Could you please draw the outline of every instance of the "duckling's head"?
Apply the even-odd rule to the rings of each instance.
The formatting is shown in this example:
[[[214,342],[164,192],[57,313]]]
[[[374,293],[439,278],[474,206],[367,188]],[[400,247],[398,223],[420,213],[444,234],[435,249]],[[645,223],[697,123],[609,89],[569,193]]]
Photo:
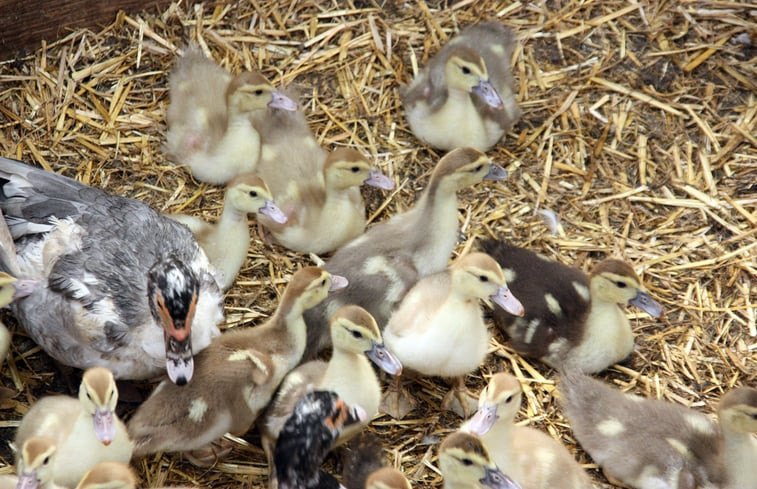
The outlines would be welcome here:
[[[364,354],[381,368],[391,375],[399,375],[402,370],[401,362],[385,347],[381,333],[372,315],[360,306],[354,305],[347,305],[340,308],[331,318],[331,336],[334,349],[338,349],[357,354]]]
[[[327,188],[342,190],[352,187],[356,187],[365,184],[388,190],[394,189],[394,181],[373,167],[359,151],[349,148],[339,148],[330,153],[324,165],[323,172]]]
[[[453,288],[468,297],[481,299],[491,307],[491,300],[511,314],[521,317],[524,313],[524,309],[520,301],[513,296],[507,286],[504,275],[499,264],[487,254],[479,252],[474,252],[460,258],[452,267],[452,274]]]
[[[452,90],[458,90],[471,93],[479,97],[488,105],[500,110],[504,105],[500,95],[490,81],[486,65],[482,56],[473,49],[465,46],[455,46],[450,52],[445,67],[445,75],[447,87]]]
[[[17,472],[18,476],[17,489],[35,489],[43,487],[53,481],[54,475],[54,458],[56,454],[56,447],[53,441],[47,438],[41,437],[31,437],[26,440],[21,448],[20,456],[17,465]]]
[[[464,430],[479,436],[485,435],[495,423],[500,419],[506,422],[512,422],[520,407],[521,403],[522,390],[521,385],[516,378],[506,372],[500,372],[491,377],[486,387],[481,391],[478,402],[478,410],[466,424]]]
[[[479,484],[496,489],[521,489],[518,485],[498,469],[496,465],[491,459],[486,449],[480,439],[472,434],[461,432],[455,432],[447,437],[442,443],[439,449],[439,461],[446,488],[450,489],[475,487]]]
[[[163,327],[164,335],[167,373],[170,380],[178,385],[184,385],[191,380],[193,373],[193,355],[191,343],[191,329],[199,293],[199,282],[193,270],[175,256],[171,255],[158,261],[148,272],[148,296],[151,313],[155,321]]]
[[[226,101],[229,112],[234,115],[242,114],[264,109],[268,107],[291,111],[297,110],[297,103],[290,98],[274,88],[261,74],[254,72],[243,72],[235,77],[229,84],[226,91]]]
[[[718,411],[719,421],[724,430],[734,433],[752,433],[757,432],[757,389],[747,387],[743,387],[732,390],[723,396],[719,404]]]
[[[446,187],[453,192],[478,183],[485,179],[498,180],[508,177],[505,169],[491,161],[484,153],[472,148],[466,147],[455,149],[446,154],[437,164],[433,171],[431,178],[431,186],[436,185]]]
[[[365,489],[411,489],[410,483],[404,475],[399,471],[393,468],[388,467],[384,467],[372,473],[366,481]]]
[[[101,462],[87,472],[76,487],[76,489],[136,489],[137,480],[131,468],[123,463],[115,462]]]
[[[598,264],[591,273],[591,292],[592,298],[608,303],[625,304],[635,305],[654,317],[659,317],[662,313],[662,306],[653,299],[642,286],[639,278],[629,264],[616,259],[606,259]]]
[[[118,401],[118,393],[113,374],[105,367],[95,367],[89,369],[84,373],[79,391],[79,399],[88,413],[93,416],[93,421],[95,434],[100,442],[107,446],[113,441],[116,431],[115,409]]]
[[[233,208],[242,213],[250,213],[261,214],[268,217],[278,223],[286,223],[287,217],[275,203],[272,194],[262,178],[252,173],[247,173],[238,176],[228,183],[226,191],[226,198]]]
[[[281,303],[293,303],[298,311],[303,311],[314,307],[324,300],[330,292],[335,292],[343,289],[348,286],[348,282],[346,278],[338,275],[333,275],[321,268],[312,266],[301,269],[294,274],[284,294]]]

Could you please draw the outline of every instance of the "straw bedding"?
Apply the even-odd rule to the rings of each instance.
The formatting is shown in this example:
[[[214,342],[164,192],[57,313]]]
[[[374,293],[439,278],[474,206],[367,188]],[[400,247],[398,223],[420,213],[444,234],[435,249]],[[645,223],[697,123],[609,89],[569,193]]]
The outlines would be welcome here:
[[[234,3],[173,4],[158,14],[120,15],[102,30],[77,30],[29,55],[0,64],[0,153],[57,171],[117,194],[147,201],[160,211],[193,213],[214,220],[220,212],[223,189],[195,182],[184,168],[173,166],[163,154],[168,71],[178,49],[192,39],[230,71],[259,70],[277,85],[292,85],[299,91],[311,128],[324,147],[354,146],[370,156],[399,184],[395,192],[365,191],[372,220],[380,221],[412,205],[439,156],[412,137],[402,114],[398,90],[459,28],[482,19],[497,19],[516,31],[519,41],[513,60],[523,118],[489,154],[512,173],[507,181],[462,192],[460,218],[463,236],[456,252],[474,248],[480,236],[501,236],[563,262],[586,269],[608,255],[630,261],[667,313],[658,321],[629,309],[638,347],[629,360],[601,375],[617,387],[712,412],[721,393],[735,385],[757,385],[757,130],[757,20],[754,8],[738,2],[549,0],[531,3],[472,0],[457,2],[303,2],[291,0],[252,0]],[[436,468],[436,443],[462,422],[457,416],[437,410],[448,384],[438,379],[422,379],[412,386],[421,406],[402,422],[381,416],[371,427],[383,438],[391,463],[401,468],[417,487],[438,487],[442,481]],[[0,473],[12,472],[13,457],[7,445],[21,416],[39,396],[52,392],[75,393],[81,373],[55,364],[8,317],[4,319],[15,332],[10,358],[0,371],[6,398],[0,402]],[[256,325],[271,313],[291,273],[311,259],[264,243],[254,233],[248,260],[226,300],[227,328]],[[561,439],[584,463],[591,463],[574,441],[556,403],[553,370],[517,356],[495,332],[488,362],[466,382],[474,390],[484,385],[489,374],[505,368],[524,383],[523,420]],[[262,487],[266,482],[265,460],[254,433],[249,434],[223,463],[209,470],[197,469],[176,455],[151,456],[134,463],[145,485],[194,484],[217,487]],[[553,235],[538,211],[553,210],[562,224]],[[586,465],[598,485],[610,487],[593,465]],[[120,408],[127,417],[137,405],[124,400]]]

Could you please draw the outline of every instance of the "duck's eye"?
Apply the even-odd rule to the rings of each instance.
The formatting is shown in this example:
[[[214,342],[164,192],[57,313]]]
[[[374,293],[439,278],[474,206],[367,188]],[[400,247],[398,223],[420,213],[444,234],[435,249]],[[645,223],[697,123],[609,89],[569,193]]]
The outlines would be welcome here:
[[[256,191],[252,191],[252,190],[248,192],[249,196],[254,198],[258,197],[258,193]]]
[[[482,164],[477,166],[476,166],[474,170],[474,172],[479,172],[483,170],[483,166]]]
[[[462,461],[463,465],[468,466],[474,465],[472,460],[468,458],[463,458]]]
[[[44,460],[43,461],[43,465],[47,465],[48,464],[50,460],[50,456],[46,456]]]
[[[254,90],[254,94],[257,96],[261,96],[263,93],[263,89],[259,89],[261,88]]]
[[[510,403],[513,399],[513,396],[511,395],[507,397],[505,401],[506,403]]]
[[[462,73],[465,75],[469,75],[471,72],[470,68],[466,66],[462,66],[461,69]]]
[[[350,169],[352,173],[358,173],[360,170],[361,169],[357,166],[354,166]]]
[[[627,285],[626,283],[621,281],[617,281],[616,284],[617,287],[623,289],[624,287],[625,289]]]
[[[479,278],[480,281],[483,282],[489,282],[489,278],[488,277],[484,275],[480,275]]]
[[[353,337],[357,339],[359,339],[363,338],[363,334],[358,331],[354,330],[351,331]]]

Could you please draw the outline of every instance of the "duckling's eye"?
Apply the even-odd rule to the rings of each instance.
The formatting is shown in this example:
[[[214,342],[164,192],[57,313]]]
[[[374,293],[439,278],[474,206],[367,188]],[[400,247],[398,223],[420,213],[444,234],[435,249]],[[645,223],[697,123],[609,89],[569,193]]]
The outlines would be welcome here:
[[[354,330],[351,331],[353,337],[357,339],[359,339],[363,338],[363,336],[361,332]]]
[[[623,289],[621,288],[625,288],[627,285],[626,283],[621,281],[617,281],[616,284],[617,287]]]
[[[91,401],[93,401],[93,400],[89,392],[86,392],[87,399]]]
[[[482,163],[481,165],[476,166],[474,170],[474,172],[478,172],[482,171],[483,167]]]
[[[350,169],[352,173],[358,173],[360,170],[361,169],[357,166],[354,166]]]
[[[466,66],[462,66],[461,69],[462,73],[466,75],[469,75],[471,72],[470,68]]]
[[[485,283],[489,281],[489,279],[488,277],[484,275],[480,275],[479,278],[480,281]]]
[[[263,94],[263,90],[261,89],[256,89],[254,92],[255,95],[257,96],[261,96]]]
[[[749,416],[752,418],[752,419],[757,420],[757,413],[754,413]]]
[[[474,465],[472,460],[468,458],[463,458],[462,461],[463,465],[468,466]]]
[[[321,284],[321,286],[325,286],[326,284],[326,279],[324,279],[326,278],[322,279]]]
[[[258,193],[255,191],[250,191],[248,192],[249,196],[254,198],[258,197]]]
[[[48,464],[50,460],[50,456],[46,456],[44,460],[43,461],[43,465],[47,465]]]
[[[511,395],[507,397],[505,401],[506,403],[510,403],[512,401],[513,397],[512,395]]]

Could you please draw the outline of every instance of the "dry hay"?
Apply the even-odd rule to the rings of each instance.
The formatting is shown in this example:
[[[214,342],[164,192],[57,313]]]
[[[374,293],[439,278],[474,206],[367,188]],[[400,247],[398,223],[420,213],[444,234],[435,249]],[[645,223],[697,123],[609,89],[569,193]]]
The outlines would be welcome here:
[[[201,214],[212,220],[220,213],[222,189],[194,182],[186,170],[171,165],[162,154],[167,102],[167,72],[178,49],[191,38],[229,70],[258,69],[277,84],[297,84],[312,128],[325,148],[349,145],[368,153],[400,184],[395,193],[368,192],[372,217],[379,221],[412,204],[440,155],[423,146],[410,134],[401,111],[397,90],[460,27],[482,19],[497,19],[516,30],[520,43],[513,58],[523,119],[490,154],[512,173],[506,182],[463,192],[460,219],[466,238],[457,251],[472,247],[479,236],[496,235],[584,269],[610,254],[631,261],[667,313],[658,322],[631,310],[638,348],[628,361],[602,375],[619,387],[711,412],[722,392],[735,385],[756,385],[757,247],[757,71],[755,10],[736,2],[558,1],[530,3],[468,0],[452,5],[417,2],[315,2],[252,0],[235,4],[174,4],[159,15],[122,16],[101,31],[78,30],[24,58],[0,64],[0,153],[58,171],[114,193],[146,201],[162,211]],[[437,411],[447,384],[434,378],[413,385],[422,406],[403,422],[381,417],[372,426],[383,438],[391,458],[419,487],[439,487],[441,479],[435,467],[436,442],[461,422],[455,415]],[[228,327],[257,324],[271,313],[290,273],[310,260],[275,246],[266,246],[254,235],[246,265],[226,300]],[[32,401],[49,391],[75,392],[80,373],[56,365],[16,327],[11,356],[0,372],[3,385],[15,394],[0,404],[0,435],[6,441]],[[220,487],[265,485],[266,465],[255,434],[251,433],[221,466],[201,471],[172,454],[134,461],[145,484],[200,484]],[[554,373],[543,365],[520,358],[495,334],[490,361],[466,382],[478,390],[492,371],[511,370],[525,383],[524,411],[531,423],[561,439],[586,463],[554,401]],[[552,236],[536,212],[545,208],[560,214],[563,226]],[[2,462],[11,465],[12,456],[3,442]],[[595,469],[593,478],[609,487]],[[122,402],[126,414],[136,405]]]

